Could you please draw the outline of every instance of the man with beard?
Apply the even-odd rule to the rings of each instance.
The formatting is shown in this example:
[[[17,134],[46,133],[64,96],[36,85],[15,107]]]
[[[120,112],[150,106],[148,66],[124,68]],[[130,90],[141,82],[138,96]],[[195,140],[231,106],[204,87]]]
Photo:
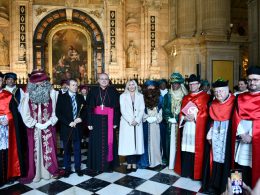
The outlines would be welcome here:
[[[153,168],[157,166],[162,164],[162,155],[160,145],[160,124],[162,120],[162,109],[157,106],[159,105],[160,91],[158,85],[155,81],[149,80],[144,83],[144,87],[143,91],[145,106],[145,112],[143,116],[143,121],[144,143],[144,154],[142,154],[138,163],[138,167],[140,168],[144,168],[149,167]]]
[[[27,176],[21,179],[22,183],[38,182],[41,178],[45,179],[49,179],[58,175],[58,167],[56,153],[56,134],[55,125],[58,119],[55,114],[56,103],[58,92],[53,89],[48,77],[44,71],[40,70],[36,70],[31,73],[27,87],[27,91],[24,97],[21,102],[21,114],[24,122],[27,127],[28,145],[28,169]]]
[[[238,96],[234,116],[234,121],[232,137],[232,150],[235,156],[235,167],[241,169],[242,169],[242,174],[243,180],[247,185],[251,187],[255,187],[256,182],[260,177],[260,129],[260,68],[256,66],[250,66],[247,72],[248,78],[248,84],[249,92],[243,93]]]
[[[17,107],[14,98],[11,93],[2,89],[3,83],[3,79],[4,75],[0,71],[0,187],[10,181],[22,175],[23,162],[22,155],[20,135],[19,127],[17,119],[18,113]]]
[[[176,160],[175,164],[174,171],[179,174],[183,177],[187,177],[192,179],[199,180],[202,178],[202,170],[203,160],[204,148],[206,133],[206,125],[208,117],[208,108],[207,104],[210,98],[210,96],[205,92],[200,90],[200,77],[193,74],[188,78],[190,93],[183,98],[180,115],[179,129],[178,134],[177,147]]]
[[[226,190],[226,186],[230,172],[231,158],[231,127],[232,121],[231,119],[234,109],[235,96],[229,93],[228,81],[226,81],[219,79],[212,84],[214,91],[214,100],[210,103],[209,108],[209,114],[208,129],[205,146],[204,168],[203,173],[203,180],[202,184],[204,191],[213,194],[222,194]]]
[[[119,107],[119,95],[115,88],[109,86],[109,78],[106,73],[102,73],[98,75],[98,80],[99,86],[95,87],[90,90],[87,104],[88,116],[87,120],[88,124],[89,131],[88,161],[87,167],[92,170],[99,171],[105,171],[112,172],[114,167],[118,165],[118,158],[116,137],[116,133],[115,129],[118,127],[119,123],[120,110]]]
[[[166,122],[167,122],[166,141],[166,159],[168,163],[169,167],[169,169],[173,169],[174,168],[176,149],[176,141],[178,127],[177,124],[179,121],[179,116],[182,100],[184,96],[188,93],[183,83],[184,83],[184,79],[180,73],[172,73],[171,77],[170,78],[171,88],[164,98],[163,111],[163,116]]]

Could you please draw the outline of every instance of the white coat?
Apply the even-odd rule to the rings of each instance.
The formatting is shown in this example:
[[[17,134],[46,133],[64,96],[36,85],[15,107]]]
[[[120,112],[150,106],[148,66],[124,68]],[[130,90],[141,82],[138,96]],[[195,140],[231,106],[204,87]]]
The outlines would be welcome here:
[[[135,93],[134,110],[133,108],[130,93],[124,93],[120,95],[120,103],[121,117],[119,131],[119,145],[118,154],[124,156],[130,155],[143,154],[144,152],[143,130],[142,120],[144,113],[145,106],[144,101],[143,95],[140,93]],[[135,127],[131,125],[131,124],[134,119],[138,124]]]

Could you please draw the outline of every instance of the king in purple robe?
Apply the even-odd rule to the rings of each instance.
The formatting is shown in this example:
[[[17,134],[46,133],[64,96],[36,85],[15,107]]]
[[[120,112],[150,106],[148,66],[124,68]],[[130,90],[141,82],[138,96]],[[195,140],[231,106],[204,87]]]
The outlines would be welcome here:
[[[24,122],[27,127],[28,145],[27,154],[28,159],[27,160],[27,175],[25,178],[21,178],[20,182],[24,183],[37,182],[41,179],[48,179],[58,176],[58,166],[56,152],[56,134],[55,125],[58,119],[55,114],[55,110],[58,92],[53,89],[48,77],[44,71],[38,70],[32,72],[27,86],[27,91],[24,97],[21,102],[21,112],[22,118]]]

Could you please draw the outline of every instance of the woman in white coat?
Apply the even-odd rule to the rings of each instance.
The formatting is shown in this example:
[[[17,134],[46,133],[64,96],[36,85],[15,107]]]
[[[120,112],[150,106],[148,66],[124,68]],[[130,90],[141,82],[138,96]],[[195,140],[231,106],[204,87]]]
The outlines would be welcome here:
[[[122,156],[126,156],[127,164],[127,169],[136,171],[137,156],[144,153],[143,130],[142,120],[144,113],[145,106],[144,101],[143,95],[138,92],[138,88],[137,83],[133,80],[127,81],[126,87],[124,93],[120,95],[120,108],[122,116],[121,116],[119,132],[119,147],[118,154]]]

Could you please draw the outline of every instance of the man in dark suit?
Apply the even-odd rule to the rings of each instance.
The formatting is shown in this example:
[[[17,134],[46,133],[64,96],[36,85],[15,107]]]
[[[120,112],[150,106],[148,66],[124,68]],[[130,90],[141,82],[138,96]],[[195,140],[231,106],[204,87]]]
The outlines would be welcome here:
[[[81,168],[81,149],[80,145],[82,136],[82,121],[86,116],[84,108],[85,103],[83,97],[77,93],[78,87],[77,81],[74,79],[67,80],[68,90],[66,93],[59,95],[57,102],[56,110],[56,114],[61,124],[61,138],[64,144],[64,162],[65,172],[64,177],[68,177],[71,173],[71,154],[70,150],[71,146],[71,142],[73,142],[74,156],[75,166],[75,170],[79,177],[83,175]]]

